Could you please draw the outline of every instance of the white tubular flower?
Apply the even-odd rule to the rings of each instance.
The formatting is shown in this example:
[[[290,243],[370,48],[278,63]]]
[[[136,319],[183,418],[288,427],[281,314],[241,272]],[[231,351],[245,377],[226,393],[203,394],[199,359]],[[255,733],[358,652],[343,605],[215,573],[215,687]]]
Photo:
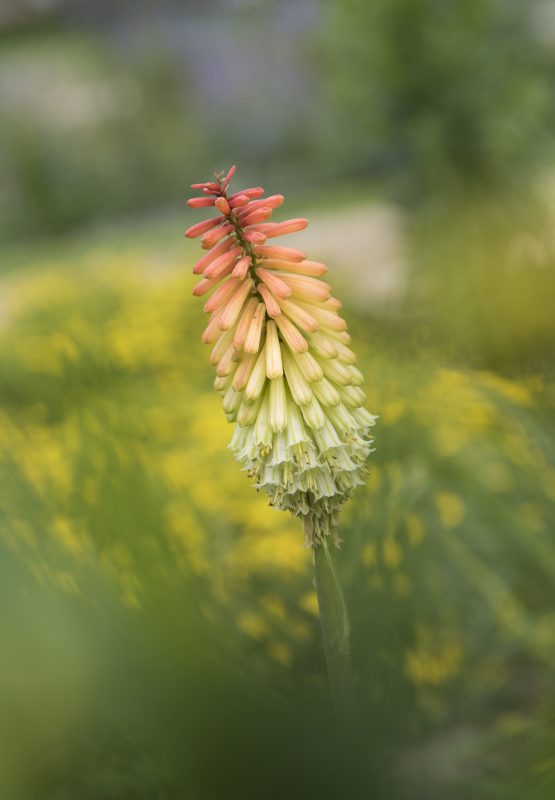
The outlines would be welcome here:
[[[328,271],[324,264],[306,259],[305,254],[295,249],[265,244],[271,238],[304,229],[308,221],[298,218],[279,223],[268,222],[274,209],[284,203],[281,194],[264,198],[264,189],[256,187],[229,194],[228,187],[235,170],[233,166],[226,176],[218,175],[215,181],[192,185],[203,194],[187,201],[191,208],[211,208],[220,215],[192,226],[185,234],[190,237],[202,236],[201,246],[208,251],[196,264],[192,272],[203,276],[193,291],[198,297],[214,290],[203,309],[211,315],[202,340],[213,345],[210,359],[216,369],[215,387],[223,399],[223,408],[229,421],[237,423],[230,447],[255,481],[256,488],[266,491],[271,505],[302,518],[307,542],[315,547],[330,535],[338,543],[337,528],[339,510],[357,485],[364,483],[367,472],[366,461],[372,447],[371,429],[376,419],[364,407],[363,376],[354,365],[357,356],[348,347],[350,341],[345,322],[338,313],[341,303],[331,296],[330,286],[319,278]]]

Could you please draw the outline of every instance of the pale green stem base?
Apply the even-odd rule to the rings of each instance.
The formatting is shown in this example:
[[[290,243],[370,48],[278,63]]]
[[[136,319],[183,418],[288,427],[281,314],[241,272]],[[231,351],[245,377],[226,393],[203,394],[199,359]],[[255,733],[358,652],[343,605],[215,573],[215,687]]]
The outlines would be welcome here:
[[[350,626],[347,609],[331,552],[325,538],[313,551],[316,587],[320,613],[320,618],[332,700],[338,724],[343,729],[350,727],[353,719],[354,704],[350,658]]]

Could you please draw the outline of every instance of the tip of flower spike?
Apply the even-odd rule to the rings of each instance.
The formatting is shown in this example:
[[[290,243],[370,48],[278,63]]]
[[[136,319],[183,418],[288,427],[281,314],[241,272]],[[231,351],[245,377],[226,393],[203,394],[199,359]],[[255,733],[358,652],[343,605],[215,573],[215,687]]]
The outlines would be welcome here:
[[[191,188],[197,190],[201,190],[204,192],[215,193],[219,193],[220,189],[219,185],[214,182],[210,181],[206,182],[191,184]]]
[[[236,171],[236,165],[232,165],[227,174],[222,184],[224,191],[228,186],[230,182]]]
[[[227,201],[224,197],[218,197],[214,202],[215,206],[221,213],[225,215],[229,215],[230,211],[229,205]]]

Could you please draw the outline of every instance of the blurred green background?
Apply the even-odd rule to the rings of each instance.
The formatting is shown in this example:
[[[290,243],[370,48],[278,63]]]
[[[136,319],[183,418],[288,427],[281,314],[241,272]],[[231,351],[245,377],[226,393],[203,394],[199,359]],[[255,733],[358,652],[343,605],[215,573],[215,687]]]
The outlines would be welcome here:
[[[233,798],[541,799],[555,797],[555,372],[555,116],[555,3],[550,0],[321,0],[133,0],[1,0],[0,19],[0,798],[8,800],[209,800]],[[288,196],[285,214],[308,216],[312,226],[290,239],[330,265],[330,281],[345,303],[372,411],[380,416],[369,481],[344,512],[339,568],[351,614],[359,721],[350,741],[336,734],[329,702],[309,554],[297,523],[266,506],[226,449],[230,436],[200,337],[205,318],[191,294],[196,247],[181,234],[198,216],[184,207],[188,184],[236,161],[240,185],[259,184]]]

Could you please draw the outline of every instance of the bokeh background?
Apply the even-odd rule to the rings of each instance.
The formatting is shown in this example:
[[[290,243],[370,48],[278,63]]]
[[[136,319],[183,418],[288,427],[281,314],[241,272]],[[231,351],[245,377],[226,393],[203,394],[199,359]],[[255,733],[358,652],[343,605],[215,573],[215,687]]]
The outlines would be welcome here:
[[[7,800],[228,800],[235,798],[539,799],[555,797],[555,402],[555,2],[551,0],[150,0],[0,0],[0,795]],[[330,282],[343,299],[367,385],[369,409],[380,416],[370,478],[344,515],[338,566],[350,608],[359,721],[350,738],[336,734],[329,702],[311,567],[298,524],[266,506],[226,450],[230,435],[200,336],[205,319],[191,295],[194,248],[181,234],[198,216],[184,206],[188,185],[236,162],[239,183],[287,193],[285,213],[310,217],[310,228],[290,239],[330,265]]]

